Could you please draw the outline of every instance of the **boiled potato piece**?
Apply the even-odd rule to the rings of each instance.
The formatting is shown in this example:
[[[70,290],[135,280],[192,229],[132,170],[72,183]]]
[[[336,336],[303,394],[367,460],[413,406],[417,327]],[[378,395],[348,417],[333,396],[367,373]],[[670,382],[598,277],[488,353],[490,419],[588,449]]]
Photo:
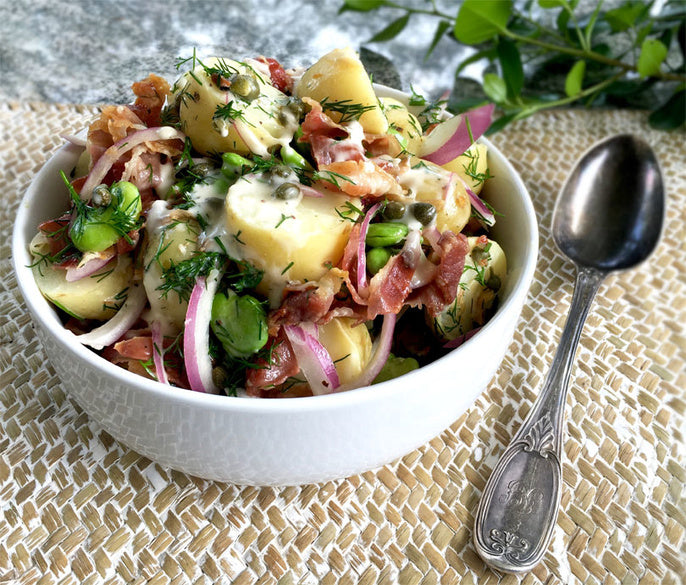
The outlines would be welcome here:
[[[176,291],[170,291],[164,297],[158,288],[164,283],[163,272],[173,264],[177,264],[192,257],[198,250],[197,237],[201,230],[196,220],[189,217],[184,214],[176,217],[173,211],[156,228],[149,231],[148,239],[144,256],[144,275],[143,282],[150,304],[151,315],[149,321],[155,320],[161,323],[165,333],[182,330],[187,310],[188,300],[180,297]]]
[[[483,144],[479,143],[475,143],[463,154],[448,163],[441,166],[452,172],[457,173],[472,191],[478,195],[481,190],[484,181],[474,177],[485,176],[488,170],[487,147]]]
[[[119,255],[95,274],[73,282],[66,282],[66,271],[43,263],[36,264],[32,270],[38,286],[44,296],[58,307],[74,317],[81,319],[107,320],[113,316],[126,299],[128,288],[133,275],[133,267],[130,255]]]
[[[397,132],[400,136],[399,142],[401,147],[397,153],[390,153],[396,157],[402,150],[412,154],[416,152],[421,140],[422,132],[421,125],[416,117],[408,110],[406,106],[396,99],[388,97],[379,98],[384,113],[388,122],[389,126],[388,132]]]
[[[322,57],[305,72],[295,87],[295,94],[299,97],[308,97],[320,102],[325,99],[329,102],[343,102],[370,108],[361,115],[358,119],[365,132],[373,134],[384,134],[388,128],[388,122],[385,117],[373,88],[372,83],[357,54],[350,48],[334,50]],[[327,111],[328,115],[336,122],[341,121],[342,113]]]
[[[343,220],[336,212],[337,207],[341,208],[348,201],[348,197],[335,193],[327,193],[320,197],[305,197],[301,195],[293,199],[279,199],[273,195],[275,186],[262,175],[250,174],[243,177],[230,187],[225,202],[226,223],[228,232],[233,235],[242,258],[265,272],[257,291],[269,296],[272,304],[278,306],[283,288],[288,281],[308,281],[317,280],[327,272],[329,266],[337,264],[341,258],[352,224]]]
[[[441,167],[427,161],[419,161],[413,168],[401,175],[399,181],[402,187],[408,191],[409,196],[418,201],[432,203],[437,209],[436,226],[440,231],[450,230],[456,233],[460,233],[471,217],[471,203],[463,183]]]
[[[506,257],[501,247],[495,241],[482,237],[468,237],[469,251],[466,258],[464,271],[458,288],[456,300],[434,319],[429,323],[436,334],[447,340],[454,339],[485,323],[488,310],[493,307],[499,290],[505,282],[507,271]]]
[[[190,138],[196,150],[207,155],[231,151],[245,155],[251,153],[267,157],[269,147],[290,142],[299,122],[284,109],[284,115],[279,115],[288,97],[269,83],[269,74],[258,69],[259,62],[243,63],[227,59],[211,58],[202,62],[204,66],[197,66],[194,70],[183,75],[175,85],[175,98],[179,106],[179,115],[182,129]],[[230,87],[222,90],[209,72],[216,69],[222,71],[225,78],[237,75],[247,75],[256,82],[259,89],[259,96],[249,101],[231,92]]]
[[[352,382],[358,378],[370,360],[372,351],[372,344],[371,337],[365,324],[350,318],[334,318],[330,322],[319,326],[319,342],[326,348],[334,363],[339,377],[339,381],[343,385]]]

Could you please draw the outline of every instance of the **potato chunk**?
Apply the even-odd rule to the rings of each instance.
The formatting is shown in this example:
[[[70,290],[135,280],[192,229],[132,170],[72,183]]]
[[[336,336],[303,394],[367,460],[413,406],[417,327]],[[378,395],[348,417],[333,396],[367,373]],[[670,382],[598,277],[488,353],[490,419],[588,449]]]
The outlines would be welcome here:
[[[437,335],[447,340],[455,339],[484,324],[489,310],[495,303],[498,291],[504,284],[507,272],[506,257],[501,247],[494,241],[484,237],[468,237],[469,251],[455,301],[434,319],[428,323]]]
[[[416,153],[422,137],[422,130],[421,125],[416,117],[408,110],[406,106],[396,99],[388,97],[382,97],[380,100],[383,110],[389,125],[388,132],[397,135],[400,148],[397,153],[390,153],[396,157],[400,152],[405,151],[411,154]]]
[[[133,275],[133,268],[131,259],[129,255],[119,255],[95,274],[70,283],[66,279],[66,271],[43,263],[36,264],[33,268],[33,273],[39,288],[45,297],[58,307],[74,317],[81,319],[107,320],[113,316],[126,299],[126,293]]]
[[[463,154],[448,163],[441,166],[452,172],[457,173],[472,191],[478,195],[483,185],[483,181],[475,177],[486,175],[488,167],[487,154],[487,147],[483,144],[479,143],[475,143]]]
[[[178,331],[183,328],[188,304],[188,299],[181,298],[174,290],[165,295],[158,289],[164,282],[163,272],[173,264],[177,264],[193,256],[198,250],[197,238],[201,230],[196,220],[183,214],[177,218],[172,211],[155,229],[150,231],[144,256],[144,274],[143,283],[150,303],[151,315],[149,320],[155,320],[164,325],[166,332]]]
[[[350,48],[344,49],[336,49],[323,56],[304,73],[295,88],[295,94],[299,97],[309,97],[320,102],[325,99],[329,102],[341,102],[368,108],[358,119],[365,132],[373,134],[384,134],[388,128],[388,122],[380,106],[368,74],[356,53]],[[335,112],[326,112],[337,122],[341,120],[342,114]]]
[[[371,358],[372,348],[372,343],[370,335],[364,323],[358,324],[356,320],[349,318],[334,318],[330,322],[319,326],[319,341],[326,348],[334,363],[339,377],[339,381],[342,385],[353,382],[362,372]]]
[[[471,203],[463,183],[449,172],[441,167],[427,161],[421,161],[400,177],[399,181],[402,187],[407,190],[409,195],[418,201],[429,203],[435,206],[437,211],[436,226],[440,231],[450,230],[456,233],[460,232],[468,222],[471,214]]]
[[[279,144],[288,144],[298,126],[297,119],[285,109],[282,116],[282,107],[287,101],[287,96],[270,84],[269,74],[258,69],[259,63],[248,64],[226,59],[211,58],[203,61],[203,66],[199,66],[182,76],[175,85],[175,98],[178,104],[182,130],[189,136],[196,150],[206,155],[231,151],[246,155],[252,153],[267,157],[269,147]],[[231,79],[238,75],[247,76],[255,81],[260,94],[253,99],[247,100],[231,91]],[[222,71],[221,88],[217,74],[211,75],[214,70]]]
[[[275,186],[262,175],[250,174],[241,178],[229,189],[225,202],[226,225],[229,232],[239,244],[238,249],[243,258],[265,272],[258,291],[268,296],[277,306],[283,288],[288,281],[308,281],[317,280],[327,272],[329,266],[337,264],[341,258],[352,224],[342,219],[336,212],[337,207],[342,208],[349,198],[335,193],[326,193],[321,197],[307,197],[302,195],[293,199],[280,199],[274,196]]]

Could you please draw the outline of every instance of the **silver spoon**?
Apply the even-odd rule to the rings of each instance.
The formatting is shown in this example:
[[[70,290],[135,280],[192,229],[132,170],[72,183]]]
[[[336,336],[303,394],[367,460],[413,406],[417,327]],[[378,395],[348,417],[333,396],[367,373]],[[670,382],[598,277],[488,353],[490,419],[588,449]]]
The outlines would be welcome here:
[[[501,457],[486,485],[475,516],[474,546],[485,562],[497,570],[514,573],[528,571],[538,563],[548,547],[556,521],[561,493],[563,422],[568,382],[576,349],[589,308],[600,284],[610,272],[630,268],[648,257],[659,240],[664,216],[663,182],[655,154],[645,142],[631,135],[624,134],[611,137],[595,145],[582,156],[561,190],[553,213],[552,232],[556,245],[577,267],[575,286],[568,317],[561,336],[559,346],[541,391],[528,416]]]

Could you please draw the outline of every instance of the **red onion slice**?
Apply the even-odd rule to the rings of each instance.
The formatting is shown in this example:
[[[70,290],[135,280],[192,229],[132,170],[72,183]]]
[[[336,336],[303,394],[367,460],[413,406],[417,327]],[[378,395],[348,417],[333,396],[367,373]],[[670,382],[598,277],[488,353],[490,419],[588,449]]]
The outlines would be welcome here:
[[[131,150],[136,146],[145,142],[151,142],[176,139],[184,141],[186,137],[184,133],[174,128],[167,126],[161,126],[139,130],[123,138],[108,148],[100,157],[92,168],[83,185],[80,192],[81,198],[85,200],[89,199],[94,188],[100,184],[114,163],[124,154]]]
[[[478,327],[471,330],[466,333],[451,340],[447,342],[443,345],[443,348],[448,349],[453,349],[458,347],[465,343],[469,339],[475,335],[482,327]]]
[[[338,392],[371,385],[386,363],[390,354],[397,317],[395,313],[383,314],[383,321],[381,331],[374,344],[370,360],[363,372],[352,383],[339,387]]]
[[[129,289],[126,300],[120,309],[112,318],[102,325],[85,334],[77,335],[76,339],[83,344],[99,350],[118,341],[134,324],[140,316],[147,301],[145,290],[141,283],[134,283]]]
[[[366,274],[366,265],[365,242],[366,236],[370,222],[380,207],[382,203],[376,203],[368,210],[363,219],[360,230],[357,255],[357,292],[363,296],[368,284]]]
[[[332,359],[325,347],[316,339],[316,330],[304,323],[300,325],[284,325],[284,331],[290,342],[300,368],[311,388],[314,395],[330,394],[340,386],[340,381]]]
[[[212,304],[222,273],[216,269],[211,271],[207,278],[203,277],[198,278],[190,296],[184,326],[184,338],[183,342],[184,364],[191,389],[195,391],[215,394],[219,392],[212,379],[212,364],[209,352],[209,330],[211,318]]]
[[[488,104],[464,113],[461,119],[450,118],[438,125],[447,124],[453,125],[457,123],[456,127],[440,146],[428,153],[421,153],[421,158],[439,165],[447,164],[462,154],[487,130],[491,123],[494,105]],[[465,117],[470,123],[465,123]]]
[[[75,282],[81,279],[92,275],[108,264],[116,255],[116,247],[113,246],[101,252],[95,252],[85,253],[79,263],[66,269],[65,278],[67,282]]]
[[[164,384],[169,384],[168,376],[164,367],[164,348],[163,343],[164,341],[160,323],[157,321],[153,321],[151,325],[151,329],[153,349],[153,361],[155,369],[155,373],[158,381]]]

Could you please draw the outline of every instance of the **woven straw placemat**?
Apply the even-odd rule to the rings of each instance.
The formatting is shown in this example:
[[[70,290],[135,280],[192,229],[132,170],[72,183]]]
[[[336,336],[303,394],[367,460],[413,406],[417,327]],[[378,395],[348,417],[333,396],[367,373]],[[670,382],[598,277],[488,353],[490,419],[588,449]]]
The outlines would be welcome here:
[[[473,511],[492,467],[531,406],[551,360],[570,301],[574,271],[554,248],[550,233],[552,204],[575,159],[593,142],[619,131],[644,135],[659,154],[668,193],[666,224],[661,244],[652,258],[634,271],[611,276],[601,288],[582,335],[568,401],[563,493],[558,524],[545,560],[521,583],[683,584],[686,573],[686,439],[686,135],[651,131],[638,112],[559,111],[544,113],[510,126],[492,139],[513,162],[531,192],[541,228],[540,255],[535,280],[508,355],[488,389],[465,415],[439,436],[391,465],[340,481],[297,487],[260,489],[201,480],[166,469],[121,446],[68,399],[38,343],[16,286],[9,259],[11,226],[18,201],[37,169],[62,142],[59,135],[77,132],[97,110],[93,107],[34,104],[0,104],[0,196],[1,200],[0,275],[0,583],[33,584],[155,583],[320,584],[514,584],[520,578],[493,574],[478,558],[471,545]]]

